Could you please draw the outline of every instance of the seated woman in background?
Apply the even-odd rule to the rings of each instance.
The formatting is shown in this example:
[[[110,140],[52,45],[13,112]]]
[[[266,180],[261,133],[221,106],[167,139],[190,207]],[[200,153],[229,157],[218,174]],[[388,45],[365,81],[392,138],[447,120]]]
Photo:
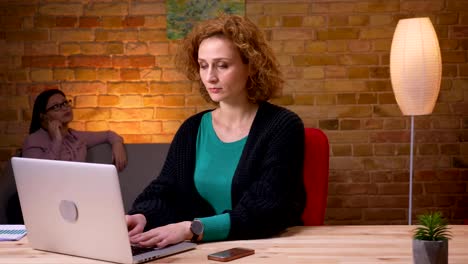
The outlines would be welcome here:
[[[199,82],[201,95],[208,101],[217,105],[214,109],[195,114],[183,123],[174,137],[161,173],[137,198],[126,218],[131,242],[142,246],[161,247],[187,240],[198,241],[210,241],[232,239],[249,239],[270,237],[291,226],[302,224],[301,217],[305,204],[305,192],[302,174],[304,154],[304,126],[299,116],[287,109],[267,102],[274,93],[280,90],[283,82],[275,57],[258,27],[246,18],[226,15],[202,23],[191,32],[181,45],[176,62],[190,80]]]
[[[69,128],[68,125],[73,119],[73,113],[71,107],[71,102],[67,100],[65,94],[61,91],[57,89],[53,89],[44,91],[38,95],[34,103],[31,124],[30,123],[29,135],[25,140],[22,150],[22,157],[31,158],[86,162],[87,148],[103,143],[108,143],[112,145],[113,162],[118,170],[121,171],[127,166],[127,157],[122,137],[111,131],[91,132],[79,131]],[[19,201],[18,194],[14,193],[8,201],[6,212],[8,224],[23,224],[23,219]]]
[[[32,118],[29,131],[29,135],[24,142],[22,152],[22,157],[70,161],[78,161],[85,162],[88,148],[103,143],[108,143],[112,145],[113,161],[118,171],[122,171],[126,167],[127,161],[126,153],[122,137],[111,131],[102,131],[98,132],[80,131],[75,130],[68,127],[69,123],[73,120],[73,114],[70,100],[67,100],[65,94],[61,91],[57,89],[51,89],[40,93],[37,97],[34,104]]]

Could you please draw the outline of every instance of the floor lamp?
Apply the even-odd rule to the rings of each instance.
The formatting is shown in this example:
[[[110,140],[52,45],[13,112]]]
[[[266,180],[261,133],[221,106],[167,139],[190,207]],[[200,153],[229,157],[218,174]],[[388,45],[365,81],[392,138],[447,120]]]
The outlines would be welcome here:
[[[412,217],[413,163],[414,125],[414,116],[421,115],[426,115],[432,113],[440,88],[442,67],[440,49],[436,33],[432,24],[429,18],[424,17],[422,18],[412,18],[399,20],[392,41],[390,56],[390,71],[392,87],[394,92],[397,103],[403,114],[411,117],[409,188],[408,224],[411,225]]]

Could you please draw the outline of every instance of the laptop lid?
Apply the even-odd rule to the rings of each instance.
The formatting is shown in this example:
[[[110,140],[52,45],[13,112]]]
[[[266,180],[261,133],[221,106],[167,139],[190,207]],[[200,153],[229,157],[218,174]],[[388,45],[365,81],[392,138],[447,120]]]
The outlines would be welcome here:
[[[187,242],[147,253],[134,259],[132,255],[125,218],[118,176],[115,166],[107,164],[101,164],[12,157],[12,164],[24,219],[28,234],[28,239],[32,247],[37,249],[121,263],[137,263],[187,250],[195,247],[194,243]]]

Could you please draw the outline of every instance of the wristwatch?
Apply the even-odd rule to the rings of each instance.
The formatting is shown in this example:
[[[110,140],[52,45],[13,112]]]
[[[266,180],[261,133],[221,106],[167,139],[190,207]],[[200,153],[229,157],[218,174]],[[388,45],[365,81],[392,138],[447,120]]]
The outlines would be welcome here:
[[[197,242],[199,237],[203,234],[204,228],[204,226],[202,222],[198,220],[194,220],[191,222],[190,229],[193,235],[191,239],[192,242]]]

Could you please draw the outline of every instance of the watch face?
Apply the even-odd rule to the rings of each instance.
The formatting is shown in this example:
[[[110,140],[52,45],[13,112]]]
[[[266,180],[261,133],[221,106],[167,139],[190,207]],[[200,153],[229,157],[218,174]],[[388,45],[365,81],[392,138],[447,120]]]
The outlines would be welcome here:
[[[203,226],[202,222],[198,220],[194,220],[193,222],[192,220],[191,227],[190,226],[192,233],[194,233],[196,235],[201,235],[203,232],[204,227]]]

